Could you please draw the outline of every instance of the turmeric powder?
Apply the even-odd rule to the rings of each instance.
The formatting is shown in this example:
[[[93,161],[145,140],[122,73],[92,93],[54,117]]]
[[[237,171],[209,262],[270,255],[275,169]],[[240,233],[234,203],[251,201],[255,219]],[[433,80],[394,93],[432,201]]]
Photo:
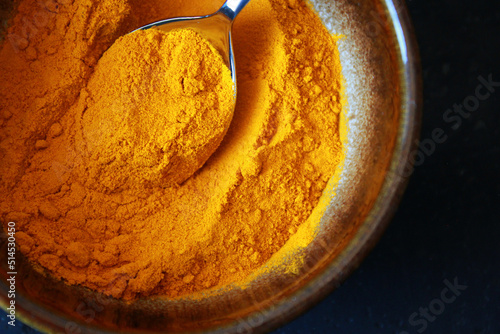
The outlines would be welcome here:
[[[331,35],[305,1],[296,0],[252,0],[235,22],[233,35],[238,78],[238,98],[232,122],[218,149],[195,174],[175,186],[165,187],[160,180],[163,168],[147,145],[127,157],[127,165],[106,165],[106,159],[100,161],[92,152],[120,156],[128,154],[115,138],[130,139],[124,129],[137,130],[133,117],[115,134],[95,126],[120,112],[94,104],[100,86],[119,89],[117,80],[99,74],[98,60],[104,61],[103,53],[122,35],[136,27],[166,17],[211,13],[222,4],[206,0],[193,2],[149,0],[55,1],[45,8],[38,6],[36,0],[22,0],[17,15],[12,21],[0,54],[0,102],[2,119],[0,123],[0,190],[4,195],[0,201],[0,217],[5,226],[8,221],[16,221],[18,246],[36,268],[70,284],[77,284],[126,300],[155,295],[173,298],[241,282],[261,267],[296,234],[316,206],[328,180],[333,176],[344,155],[339,135],[342,78],[336,37]],[[25,22],[31,20],[36,13],[47,13],[45,25],[25,35]],[[159,114],[145,112],[144,117],[166,123]]]
[[[166,33],[160,30],[150,29],[137,31],[120,38],[107,50],[99,61],[86,89],[81,94],[85,99],[82,120],[83,139],[90,158],[82,174],[82,182],[88,187],[108,192],[139,187],[165,187],[183,182],[204,164],[221,142],[231,121],[234,104],[233,84],[230,71],[214,47],[195,32],[187,29],[177,30]]]

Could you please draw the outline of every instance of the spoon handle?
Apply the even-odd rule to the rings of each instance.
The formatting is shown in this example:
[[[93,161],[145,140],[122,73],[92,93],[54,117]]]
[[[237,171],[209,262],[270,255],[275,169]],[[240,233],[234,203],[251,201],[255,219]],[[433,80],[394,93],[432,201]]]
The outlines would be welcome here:
[[[225,15],[227,17],[232,21],[234,20],[239,13],[247,4],[250,0],[227,0],[224,5],[220,8],[218,12]]]

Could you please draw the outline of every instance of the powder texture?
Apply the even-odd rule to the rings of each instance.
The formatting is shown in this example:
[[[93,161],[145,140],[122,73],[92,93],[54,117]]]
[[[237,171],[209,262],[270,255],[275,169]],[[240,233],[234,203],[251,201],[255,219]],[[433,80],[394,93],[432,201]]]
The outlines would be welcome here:
[[[208,42],[192,30],[178,30],[167,33],[154,29],[137,31],[121,37],[105,52],[81,97],[85,99],[82,121],[83,136],[89,160],[80,174],[86,187],[109,193],[130,189],[140,191],[145,187],[166,187],[182,183],[204,164],[221,142],[231,121],[235,102],[231,74],[220,55]]]
[[[299,228],[310,216],[330,178],[344,157],[338,127],[340,110],[341,70],[335,37],[330,35],[317,16],[304,2],[292,0],[252,0],[238,17],[233,32],[238,81],[238,98],[233,120],[220,146],[199,171],[177,186],[164,187],[158,177],[163,155],[154,148],[138,151],[153,162],[138,167],[134,161],[136,152],[126,157],[127,166],[99,170],[100,161],[91,152],[115,153],[113,163],[127,152],[111,138],[129,138],[122,125],[136,131],[131,114],[115,121],[121,125],[116,135],[102,130],[101,137],[92,135],[99,114],[92,97],[102,94],[91,85],[116,85],[98,80],[100,70],[97,61],[103,53],[124,31],[165,17],[208,14],[223,4],[210,1],[134,1],[116,0],[60,2],[50,9],[40,8],[35,0],[23,0],[0,54],[0,85],[1,120],[0,141],[0,190],[4,195],[0,201],[1,222],[15,221],[18,229],[17,238],[20,249],[32,262],[35,267],[71,284],[79,284],[119,298],[130,299],[153,295],[161,295],[173,298],[241,282],[265,264],[292,237],[310,240],[311,235],[300,235]],[[24,23],[40,12],[49,15],[46,25],[33,34],[23,35]],[[117,174],[113,181],[97,184],[102,175],[111,175],[111,170]],[[134,175],[129,168],[142,171],[147,177]],[[201,88],[195,82],[189,89]],[[168,122],[158,115],[157,122]],[[108,137],[114,148],[108,147]]]

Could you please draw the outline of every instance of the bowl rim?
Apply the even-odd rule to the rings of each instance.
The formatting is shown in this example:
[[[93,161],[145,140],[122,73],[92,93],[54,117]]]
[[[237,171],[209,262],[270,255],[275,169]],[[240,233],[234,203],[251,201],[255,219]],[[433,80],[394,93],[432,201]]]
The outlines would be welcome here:
[[[291,321],[311,308],[325,298],[356,270],[364,259],[377,243],[388,226],[397,209],[402,198],[412,172],[414,163],[412,159],[417,152],[421,126],[422,102],[422,85],[420,59],[416,37],[406,3],[401,0],[381,0],[388,18],[387,22],[398,47],[397,60],[399,70],[398,77],[401,88],[401,113],[396,141],[388,172],[376,201],[354,236],[343,250],[326,266],[322,272],[308,282],[300,289],[288,296],[271,307],[259,311],[258,319],[251,315],[241,319],[236,323],[211,331],[211,333],[241,333],[241,322],[246,324],[246,333],[264,333],[275,329]],[[410,174],[404,171],[410,169]]]

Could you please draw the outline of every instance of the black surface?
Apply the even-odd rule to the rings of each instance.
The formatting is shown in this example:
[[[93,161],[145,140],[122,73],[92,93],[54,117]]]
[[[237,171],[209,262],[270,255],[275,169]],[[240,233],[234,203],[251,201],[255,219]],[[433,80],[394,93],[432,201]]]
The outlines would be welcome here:
[[[438,0],[412,0],[408,2],[421,52],[424,83],[424,103],[422,139],[431,138],[433,129],[442,128],[447,138],[446,142],[436,145],[435,152],[425,157],[423,164],[416,168],[398,211],[382,239],[356,272],[338,289],[310,311],[274,333],[276,334],[309,333],[464,333],[481,334],[500,333],[500,185],[500,86],[466,119],[461,117],[462,123],[456,130],[451,127],[455,122],[447,123],[443,118],[446,110],[474,95],[480,76],[487,78],[490,74],[493,80],[500,83],[500,2],[496,0],[466,1]],[[459,285],[467,286],[453,302],[444,305],[444,310],[434,318],[430,315],[425,330],[419,308],[440,307],[441,294],[446,287],[445,279],[453,284],[455,277]],[[35,333],[18,322],[15,330],[6,326],[3,314],[0,323],[0,332],[19,333]],[[412,325],[409,319],[415,311],[417,325]],[[451,292],[445,291],[444,298],[452,298]]]

